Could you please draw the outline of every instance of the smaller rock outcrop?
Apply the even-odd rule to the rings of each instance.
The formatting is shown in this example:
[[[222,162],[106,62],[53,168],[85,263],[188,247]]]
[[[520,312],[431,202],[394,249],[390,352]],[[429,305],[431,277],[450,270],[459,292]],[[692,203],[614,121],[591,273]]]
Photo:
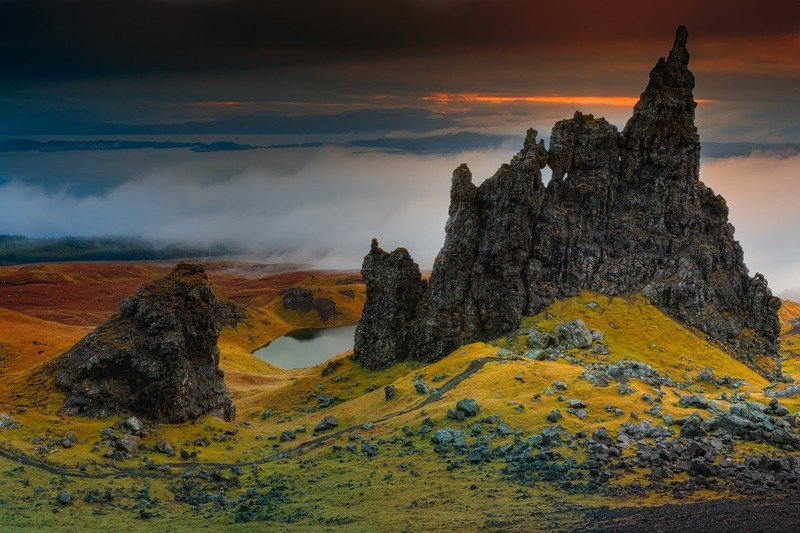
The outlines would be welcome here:
[[[334,318],[339,314],[334,301],[328,298],[316,298],[314,293],[310,288],[295,287],[280,290],[283,297],[282,304],[283,309],[304,314],[314,311],[318,314],[319,318],[322,322],[326,322]]]
[[[414,322],[417,308],[427,288],[427,283],[423,280],[418,266],[413,260],[406,249],[399,248],[390,253],[380,248],[376,239],[373,238],[369,254],[365,257],[362,273],[367,289],[367,299],[363,313],[355,332],[355,346],[370,346],[370,358],[363,358],[359,360],[368,369],[378,369],[396,362],[398,353],[407,353],[417,344],[413,328],[409,328],[409,324]]]
[[[218,321],[218,303],[203,266],[181,262],[166,277],[144,285],[134,294],[121,302],[119,312],[54,361],[56,384],[68,392],[62,412],[103,417],[122,411],[165,422],[183,422],[208,414],[230,421],[235,418],[235,409],[223,380],[217,344],[220,328]]]

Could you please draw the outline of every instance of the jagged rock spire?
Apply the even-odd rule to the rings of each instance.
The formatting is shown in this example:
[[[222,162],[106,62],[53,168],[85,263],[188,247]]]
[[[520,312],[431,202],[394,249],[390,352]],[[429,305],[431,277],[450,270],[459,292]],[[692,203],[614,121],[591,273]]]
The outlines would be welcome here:
[[[692,188],[698,180],[700,148],[699,137],[694,123],[696,103],[693,96],[695,79],[688,67],[689,55],[686,45],[688,34],[685,26],[679,26],[673,46],[667,58],[660,58],[650,73],[649,82],[623,131],[624,142],[621,147],[622,175],[623,183],[636,185],[649,182],[655,178],[678,179],[683,181],[680,187],[680,197],[674,199],[678,204],[691,200]],[[662,195],[664,191],[653,191]]]
[[[649,82],[622,133],[604,119],[578,113],[571,119],[559,121],[553,129],[549,154],[530,129],[521,152],[477,188],[465,164],[454,171],[445,243],[436,260],[427,290],[422,289],[415,265],[405,250],[394,259],[374,245],[363,265],[368,299],[357,332],[355,357],[372,369],[406,359],[430,362],[447,354],[462,343],[491,338],[517,327],[523,315],[536,313],[556,299],[587,289],[611,295],[641,292],[662,310],[728,347],[733,356],[770,378],[779,376],[777,298],[773,297],[763,276],[750,277],[728,216],[726,202],[699,181],[699,139],[694,122],[694,77],[688,68],[687,30],[680,26],[668,58],[661,58],[651,72]],[[545,189],[539,171],[547,161],[554,173]]]

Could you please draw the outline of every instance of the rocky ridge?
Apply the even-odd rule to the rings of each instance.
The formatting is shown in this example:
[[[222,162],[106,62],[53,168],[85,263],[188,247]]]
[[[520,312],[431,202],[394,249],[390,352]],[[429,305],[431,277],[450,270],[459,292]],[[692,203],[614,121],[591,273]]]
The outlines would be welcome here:
[[[135,294],[121,301],[120,311],[54,361],[56,384],[68,392],[62,412],[103,417],[122,411],[128,411],[147,418],[170,422],[183,422],[208,414],[230,421],[235,418],[235,409],[223,380],[223,373],[220,369],[218,347],[220,306],[203,266],[181,262],[166,277],[143,285]]]
[[[377,369],[402,360],[435,361],[465,343],[492,338],[516,328],[524,315],[533,315],[555,300],[589,290],[615,296],[639,292],[672,317],[708,335],[736,358],[769,378],[780,377],[778,299],[773,297],[762,274],[750,276],[730,222],[725,200],[699,181],[699,138],[695,125],[694,77],[688,68],[687,30],[679,26],[669,57],[659,59],[628,123],[621,133],[604,119],[576,112],[573,118],[560,121],[553,127],[549,151],[531,128],[520,152],[480,186],[475,186],[466,164],[454,170],[445,242],[435,262],[429,282],[423,281],[418,267],[404,248],[387,254],[374,239],[361,271],[367,286],[367,300],[355,337],[354,357],[366,368]],[[552,169],[552,180],[545,186],[540,173],[546,164]]]

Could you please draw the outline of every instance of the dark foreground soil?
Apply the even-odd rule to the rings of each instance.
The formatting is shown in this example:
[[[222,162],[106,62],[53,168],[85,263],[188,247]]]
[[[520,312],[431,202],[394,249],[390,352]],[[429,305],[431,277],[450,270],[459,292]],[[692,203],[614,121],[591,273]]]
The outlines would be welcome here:
[[[664,533],[671,532],[692,533],[731,532],[744,533],[767,532],[800,532],[800,492],[795,495],[770,498],[726,499],[704,502],[681,504],[671,504],[654,507],[629,507],[596,511],[584,531],[611,533],[616,532],[637,532]]]

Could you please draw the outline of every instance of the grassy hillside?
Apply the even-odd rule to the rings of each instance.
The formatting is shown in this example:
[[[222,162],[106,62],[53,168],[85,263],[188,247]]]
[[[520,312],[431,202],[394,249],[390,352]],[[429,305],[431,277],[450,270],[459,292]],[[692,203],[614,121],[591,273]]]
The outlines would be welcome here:
[[[677,422],[694,414],[708,421],[734,397],[769,405],[768,391],[782,390],[791,384],[772,385],[701,336],[677,324],[639,296],[616,298],[590,293],[557,302],[506,337],[463,347],[432,365],[402,363],[381,371],[365,371],[345,353],[308,369],[280,370],[251,356],[252,351],[293,329],[354,323],[364,302],[364,288],[349,274],[307,273],[278,279],[212,280],[217,287],[239,288],[252,303],[244,319],[223,329],[219,342],[226,381],[238,408],[235,424],[211,418],[180,425],[149,424],[138,451],[129,458],[105,456],[117,449],[112,436],[125,436],[124,417],[99,420],[57,416],[61,394],[49,388],[40,366],[79,339],[89,328],[43,321],[14,311],[0,310],[4,380],[0,392],[0,410],[20,425],[15,429],[0,429],[0,473],[7,481],[0,490],[0,522],[9,530],[35,528],[78,531],[130,527],[140,531],[186,531],[204,527],[242,530],[397,531],[421,527],[427,530],[564,530],[589,527],[592,509],[723,497],[732,490],[721,477],[698,486],[698,475],[677,470],[661,480],[641,457],[677,438],[683,428]],[[748,456],[781,456],[786,451],[765,441],[722,439],[713,463],[746,461]],[[561,344],[541,349],[532,338],[546,338],[572,319],[581,319],[596,335],[590,346],[579,348]],[[287,289],[308,290],[315,301],[331,300],[337,312],[332,318],[314,310],[304,313],[286,308]],[[783,307],[785,368],[792,374],[798,369],[790,320],[800,315],[800,305],[789,303]],[[598,443],[620,443],[623,437],[631,442],[618,448],[620,456],[594,469]],[[456,405],[462,399],[476,400],[478,414],[459,418]],[[652,425],[673,437],[626,437]],[[800,410],[800,397],[779,398],[791,414]],[[686,406],[685,396],[703,397],[710,407]],[[171,443],[175,457],[156,451],[161,440]],[[337,426],[314,431],[325,417],[333,417]],[[73,498],[69,504],[57,501],[62,492]],[[389,385],[395,392],[390,399],[384,389]],[[70,447],[62,444],[71,432]]]

